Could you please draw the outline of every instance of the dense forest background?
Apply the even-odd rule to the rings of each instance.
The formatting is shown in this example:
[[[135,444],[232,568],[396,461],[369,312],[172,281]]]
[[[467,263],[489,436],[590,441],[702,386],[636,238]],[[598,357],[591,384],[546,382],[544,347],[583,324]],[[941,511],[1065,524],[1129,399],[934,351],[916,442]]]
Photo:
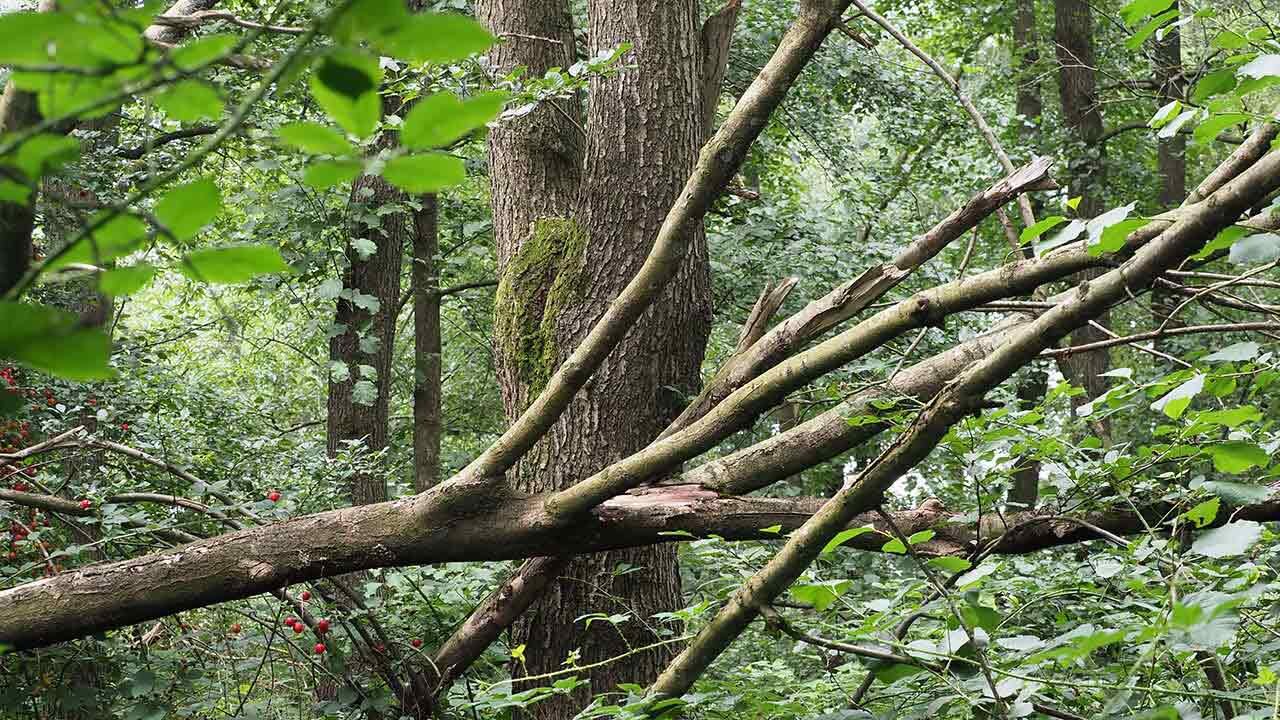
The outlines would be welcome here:
[[[550,0],[179,1],[176,5],[64,0],[0,13],[0,413],[0,717],[25,718],[1078,718],[1280,718],[1280,499],[1280,326],[1279,7],[1261,0],[919,2]]]

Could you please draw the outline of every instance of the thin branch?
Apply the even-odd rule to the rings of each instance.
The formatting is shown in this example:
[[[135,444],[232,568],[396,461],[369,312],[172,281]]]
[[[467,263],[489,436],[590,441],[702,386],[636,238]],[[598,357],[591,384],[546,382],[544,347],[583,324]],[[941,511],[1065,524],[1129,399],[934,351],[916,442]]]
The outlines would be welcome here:
[[[952,91],[998,160],[1005,173],[1013,173],[1015,166],[983,115],[978,110],[957,80],[934,59],[885,18],[874,11],[861,0],[851,0],[852,5],[856,6],[863,14],[884,29],[907,50],[927,65]],[[1024,197],[1019,197],[1018,202],[1023,222],[1026,227],[1034,225],[1036,221],[1029,200]]]
[[[185,29],[193,29],[210,22],[219,21],[224,21],[240,27],[257,30],[268,33],[295,35],[301,35],[306,32],[306,28],[263,24],[244,19],[226,11],[219,11],[210,10],[196,12],[189,15],[158,15],[152,21],[154,25]]]
[[[1166,337],[1192,334],[1273,330],[1280,331],[1280,322],[1245,322],[1241,323],[1209,324],[1205,325],[1172,327],[1078,345],[1042,351],[1041,355],[1047,357],[1067,357],[1078,353],[1094,351],[1121,345]]]

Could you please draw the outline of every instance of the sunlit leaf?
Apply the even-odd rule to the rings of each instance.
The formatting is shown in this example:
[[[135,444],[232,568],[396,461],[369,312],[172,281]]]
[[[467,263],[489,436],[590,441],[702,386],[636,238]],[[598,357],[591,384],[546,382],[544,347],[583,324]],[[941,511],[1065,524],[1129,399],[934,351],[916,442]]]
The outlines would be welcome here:
[[[194,182],[177,186],[169,190],[156,205],[154,214],[168,232],[172,233],[176,240],[186,240],[192,238],[204,227],[215,219],[222,206],[221,193],[212,179],[204,178]]]
[[[193,279],[203,282],[218,283],[241,283],[261,275],[292,271],[275,248],[263,245],[239,245],[201,249],[191,252],[183,260],[181,267],[183,272]]]
[[[431,193],[465,182],[465,165],[462,159],[441,153],[425,153],[397,157],[389,160],[383,168],[382,175],[390,183],[408,192],[416,194]]]
[[[1198,374],[1175,388],[1152,404],[1151,409],[1164,412],[1168,417],[1175,419],[1179,418],[1190,404],[1191,400],[1203,390],[1205,381],[1204,375]]]

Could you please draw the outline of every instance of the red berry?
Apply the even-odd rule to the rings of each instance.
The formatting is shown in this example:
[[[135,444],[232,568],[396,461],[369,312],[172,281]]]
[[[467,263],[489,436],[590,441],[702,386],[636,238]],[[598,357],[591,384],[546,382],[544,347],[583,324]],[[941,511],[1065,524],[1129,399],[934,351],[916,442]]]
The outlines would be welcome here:
[[[415,648],[421,648],[424,642],[419,638],[414,638],[409,643]]]
[[[326,653],[326,647],[324,643],[317,643],[314,647],[314,652],[318,655]]]
[[[8,559],[11,560],[15,560],[18,556],[17,552],[12,550],[8,552]]]
[[[26,492],[28,488],[26,484],[22,482],[14,483],[13,490],[20,492]]]
[[[303,591],[300,596],[302,601],[309,601],[311,597],[311,593],[308,591]]]
[[[91,405],[96,405],[96,399],[92,397],[91,397],[86,400],[86,401],[88,405],[93,406]]]
[[[88,510],[92,507],[92,502],[87,499],[82,499],[79,503],[79,507],[83,510]]]
[[[291,627],[298,622],[296,618],[292,616],[288,616],[283,623],[285,627]]]
[[[230,632],[233,634],[238,634],[242,631],[242,627],[240,623],[235,623],[230,626]]]
[[[381,643],[377,643],[374,647],[375,652],[380,654],[385,653],[386,649],[385,645]]]
[[[266,498],[272,502],[276,502],[281,499],[281,495],[278,491],[274,491],[269,492]]]
[[[319,634],[323,634],[327,633],[330,627],[330,623],[327,619],[323,619],[318,621],[316,625],[316,632]]]
[[[306,628],[303,622],[299,621],[293,625],[293,629],[296,634],[300,634],[304,632]]]
[[[56,405],[56,400],[51,397],[47,399],[47,404],[48,406],[52,406]]]
[[[121,423],[120,428],[123,431],[128,431],[130,426],[128,422],[125,422]]]

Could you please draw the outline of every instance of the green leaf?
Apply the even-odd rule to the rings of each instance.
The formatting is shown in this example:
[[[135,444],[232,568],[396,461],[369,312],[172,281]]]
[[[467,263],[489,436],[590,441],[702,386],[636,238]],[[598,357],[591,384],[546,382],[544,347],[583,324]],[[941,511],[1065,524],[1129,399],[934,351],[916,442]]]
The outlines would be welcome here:
[[[911,665],[904,663],[892,663],[882,662],[874,664],[872,671],[876,679],[882,683],[890,685],[898,681],[926,671],[924,668],[916,665]]]
[[[875,531],[872,526],[862,526],[862,527],[847,529],[836,534],[824,547],[821,552],[823,554],[829,554],[837,548],[850,540],[866,533]]]
[[[1020,235],[1020,240],[1024,243],[1032,241],[1039,237],[1045,232],[1061,223],[1066,221],[1066,217],[1055,215],[1047,217],[1024,229]]]
[[[354,44],[362,40],[375,40],[395,31],[409,21],[410,15],[403,0],[355,0],[342,14],[335,24],[333,35],[337,40],[347,43]]]
[[[45,269],[51,270],[74,264],[85,264],[101,266],[115,259],[129,254],[141,248],[147,236],[147,227],[140,219],[132,215],[116,215],[105,222],[90,235],[80,239],[66,251],[48,262]],[[99,215],[109,213],[103,210]]]
[[[360,162],[352,160],[322,160],[309,163],[304,173],[303,182],[313,188],[323,190],[342,183],[351,182],[361,174],[363,166]]]
[[[1182,103],[1177,100],[1173,100],[1160,108],[1148,122],[1148,127],[1154,129],[1158,129],[1173,119],[1182,109]]]
[[[56,58],[60,40],[70,37],[80,29],[71,14],[63,12],[42,13],[30,11],[0,13],[0,65],[25,65],[45,64]],[[61,62],[65,62],[66,58],[57,58]]]
[[[415,194],[432,193],[462,183],[465,179],[465,163],[459,158],[440,153],[427,153],[393,158],[386,163],[382,172],[383,178],[390,183],[408,192]]]
[[[1223,131],[1229,127],[1248,121],[1249,115],[1242,113],[1225,113],[1212,116],[1197,127],[1193,134],[1195,142],[1206,143],[1212,141]]]
[[[1103,253],[1117,252],[1124,247],[1127,237],[1132,233],[1146,226],[1150,222],[1143,218],[1129,218],[1108,226],[1102,233],[1096,246]]]
[[[1151,15],[1165,11],[1169,6],[1173,4],[1174,0],[1133,0],[1120,9],[1120,15],[1129,26],[1135,25]]]
[[[12,157],[11,163],[23,173],[29,181],[35,181],[45,174],[77,159],[80,153],[80,142],[74,137],[42,133],[25,140]]]
[[[1126,632],[1122,630],[1111,630],[1092,633],[1074,638],[1068,644],[1036,653],[1027,659],[1027,663],[1033,665],[1048,659],[1073,660],[1084,658],[1099,649],[1121,641],[1125,638]]]
[[[811,584],[797,585],[790,588],[790,594],[801,602],[809,604],[819,611],[825,610],[841,595],[848,590],[852,583],[847,580]]]
[[[194,182],[172,188],[165,195],[156,205],[154,212],[156,217],[178,241],[187,240],[195,236],[197,232],[216,218],[222,203],[220,191],[212,179],[203,178]]]
[[[287,145],[312,154],[346,155],[355,154],[355,147],[337,131],[332,128],[312,122],[294,122],[281,126],[276,132],[281,141]]]
[[[311,91],[317,102],[335,122],[348,132],[362,139],[372,135],[381,119],[382,105],[378,92],[383,72],[376,58],[348,51],[335,51],[321,58],[310,78]]]
[[[155,96],[153,100],[169,117],[180,122],[192,122],[204,119],[216,119],[222,116],[223,102],[219,94],[210,86],[200,81],[187,79],[176,83]]]
[[[1197,425],[1219,425],[1234,429],[1244,424],[1262,420],[1263,416],[1259,408],[1249,405],[1217,411],[1206,411],[1199,413],[1194,417]]]
[[[1164,26],[1179,16],[1179,11],[1174,8],[1156,15],[1125,41],[1125,45],[1131,50],[1138,50],[1153,35]]]
[[[1238,240],[1246,236],[1250,231],[1244,227],[1238,226],[1230,226],[1222,231],[1202,249],[1193,256],[1194,259],[1204,259],[1221,250],[1228,249]]]
[[[1164,396],[1152,403],[1151,409],[1162,411],[1169,417],[1175,419],[1179,418],[1187,408],[1193,398],[1203,390],[1205,379],[1203,375],[1197,374],[1189,380],[1178,386]]]
[[[1208,557],[1219,558],[1234,556],[1246,553],[1262,536],[1262,526],[1258,523],[1250,521],[1236,521],[1207,531],[1194,541],[1191,548],[1192,551]]]
[[[1200,528],[1206,527],[1216,518],[1220,505],[1220,497],[1215,497],[1207,501],[1198,504],[1183,514],[1184,517]]]
[[[1251,443],[1240,441],[1229,441],[1212,445],[1207,448],[1212,458],[1215,469],[1219,472],[1238,474],[1255,467],[1266,467],[1270,460],[1268,454],[1260,447]]]
[[[1244,506],[1263,502],[1272,495],[1272,490],[1266,486],[1227,481],[1206,481],[1200,486],[1205,490],[1236,506]]]
[[[1218,49],[1231,50],[1242,48],[1249,44],[1248,38],[1232,30],[1223,30],[1214,37],[1211,41],[1211,46]]]
[[[111,340],[102,329],[82,327],[76,314],[43,305],[0,301],[0,357],[10,358],[34,369],[67,379],[79,381],[106,379],[115,375],[109,365]]]
[[[1112,209],[1090,220],[1085,224],[1088,235],[1087,245],[1090,255],[1099,255],[1106,251],[1102,244],[1102,237],[1105,230],[1126,219],[1136,206],[1136,202]],[[1122,246],[1124,236],[1122,234],[1121,241]],[[1111,239],[1114,245],[1114,238]]]
[[[263,245],[238,245],[197,250],[187,255],[183,260],[182,271],[196,281],[215,283],[236,283],[245,282],[260,275],[292,271],[275,248]]]
[[[1242,362],[1250,360],[1258,356],[1261,346],[1256,341],[1245,341],[1230,345],[1203,358],[1205,362]]]
[[[760,529],[761,533],[777,535],[781,533],[783,527],[779,524],[776,524]]]
[[[28,205],[32,191],[31,187],[9,180],[0,179],[0,202],[6,202],[21,205]]]
[[[908,538],[908,543],[913,546],[922,543],[927,542],[933,538],[936,534],[936,532],[932,530],[924,530],[912,534]]]
[[[230,54],[240,40],[236,35],[227,33],[207,35],[191,40],[174,49],[168,56],[178,69],[188,71],[194,70],[207,65],[222,57]]]
[[[98,281],[101,292],[110,296],[123,296],[135,293],[147,285],[153,278],[156,272],[156,267],[146,263],[141,263],[136,265],[108,270],[99,275]]]
[[[401,130],[401,143],[412,149],[429,149],[447,146],[483,125],[496,116],[509,97],[507,93],[496,92],[486,93],[461,102],[454,94],[445,92],[434,94],[420,100],[409,113]]]
[[[906,554],[907,548],[901,539],[893,538],[884,544],[881,549],[883,552],[895,554]]]
[[[1211,97],[1231,90],[1236,87],[1237,81],[1235,72],[1229,69],[1225,69],[1209,73],[1200,79],[1196,84],[1191,94],[1191,102],[1198,105],[1202,105]]]
[[[959,572],[967,570],[972,567],[972,563],[964,558],[948,556],[942,556],[929,559],[927,564],[940,570],[951,573]]]
[[[421,13],[409,17],[400,27],[382,37],[376,44],[388,54],[398,59],[414,63],[446,63],[467,58],[471,55],[486,51],[496,40],[484,27],[471,18],[455,14]]]

